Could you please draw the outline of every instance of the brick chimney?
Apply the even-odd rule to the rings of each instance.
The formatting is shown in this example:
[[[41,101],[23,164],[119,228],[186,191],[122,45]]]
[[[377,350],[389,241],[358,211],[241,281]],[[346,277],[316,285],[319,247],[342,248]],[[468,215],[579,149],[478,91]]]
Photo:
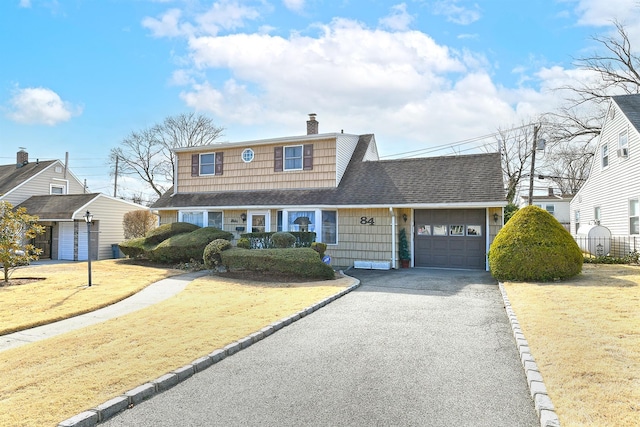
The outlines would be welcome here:
[[[19,168],[27,164],[28,164],[28,153],[23,149],[21,149],[21,150],[17,152],[17,159],[16,166]]]
[[[318,133],[318,129],[319,123],[316,119],[316,113],[310,113],[309,115],[309,119],[307,122],[307,135],[319,134]]]

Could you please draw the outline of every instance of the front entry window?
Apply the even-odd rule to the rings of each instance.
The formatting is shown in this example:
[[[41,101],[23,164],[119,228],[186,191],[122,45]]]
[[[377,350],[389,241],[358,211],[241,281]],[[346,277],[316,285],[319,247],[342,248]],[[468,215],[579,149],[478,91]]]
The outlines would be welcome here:
[[[268,211],[257,211],[255,212],[250,212],[248,218],[248,223],[249,231],[253,233],[262,232],[269,232],[270,230],[269,221],[270,223],[270,216]]]

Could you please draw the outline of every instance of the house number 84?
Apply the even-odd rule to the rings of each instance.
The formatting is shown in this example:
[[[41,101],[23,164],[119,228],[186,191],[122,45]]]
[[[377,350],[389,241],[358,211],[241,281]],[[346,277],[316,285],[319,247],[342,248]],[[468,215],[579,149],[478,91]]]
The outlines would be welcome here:
[[[374,219],[372,216],[371,218],[364,216],[363,215],[360,219],[360,224],[367,225],[374,225],[375,223]]]

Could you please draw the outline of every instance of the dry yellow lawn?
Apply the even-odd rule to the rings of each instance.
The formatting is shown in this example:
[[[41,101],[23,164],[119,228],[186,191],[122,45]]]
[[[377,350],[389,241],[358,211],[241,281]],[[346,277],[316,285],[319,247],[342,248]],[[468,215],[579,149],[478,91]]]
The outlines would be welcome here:
[[[581,275],[569,281],[554,283],[505,283],[506,291],[541,372],[561,423],[562,427],[587,426],[640,426],[640,267],[621,265],[601,265],[585,264]]]
[[[105,307],[130,296],[152,283],[174,275],[186,273],[184,271],[167,268],[154,268],[132,264],[123,260],[104,260],[92,262],[92,287],[87,288],[88,278],[87,263],[79,262],[33,266],[16,269],[9,279],[28,278],[45,278],[38,281],[22,285],[0,287],[0,335],[49,323]]]
[[[141,385],[262,328],[278,320],[289,316],[343,289],[353,283],[350,278],[304,284],[262,285],[207,276],[191,282],[183,292],[155,306],[104,323],[40,342],[9,350],[0,353],[0,426],[54,426],[61,421]]]

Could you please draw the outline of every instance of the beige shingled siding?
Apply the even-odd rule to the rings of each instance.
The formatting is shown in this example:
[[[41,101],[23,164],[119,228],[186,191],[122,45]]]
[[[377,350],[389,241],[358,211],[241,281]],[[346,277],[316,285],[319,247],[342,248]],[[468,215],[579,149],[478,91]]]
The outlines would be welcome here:
[[[191,159],[194,152],[184,152],[178,153],[178,192],[213,192],[279,189],[314,188],[336,187],[336,154],[335,139],[313,141],[313,171],[290,171],[274,172],[274,147],[281,146],[301,145],[305,142],[269,145],[259,145],[251,147],[254,152],[254,158],[252,162],[246,163],[241,158],[242,151],[248,147],[226,148],[209,147],[200,153],[224,152],[223,169],[223,174],[200,177],[191,177]]]
[[[332,266],[348,267],[353,265],[354,260],[391,262],[392,254],[391,217],[388,209],[338,209],[338,245],[328,245],[326,253],[332,257]],[[374,225],[360,223],[363,219],[368,220],[373,218]]]
[[[170,224],[178,221],[178,211],[160,211],[159,214],[159,225]]]

